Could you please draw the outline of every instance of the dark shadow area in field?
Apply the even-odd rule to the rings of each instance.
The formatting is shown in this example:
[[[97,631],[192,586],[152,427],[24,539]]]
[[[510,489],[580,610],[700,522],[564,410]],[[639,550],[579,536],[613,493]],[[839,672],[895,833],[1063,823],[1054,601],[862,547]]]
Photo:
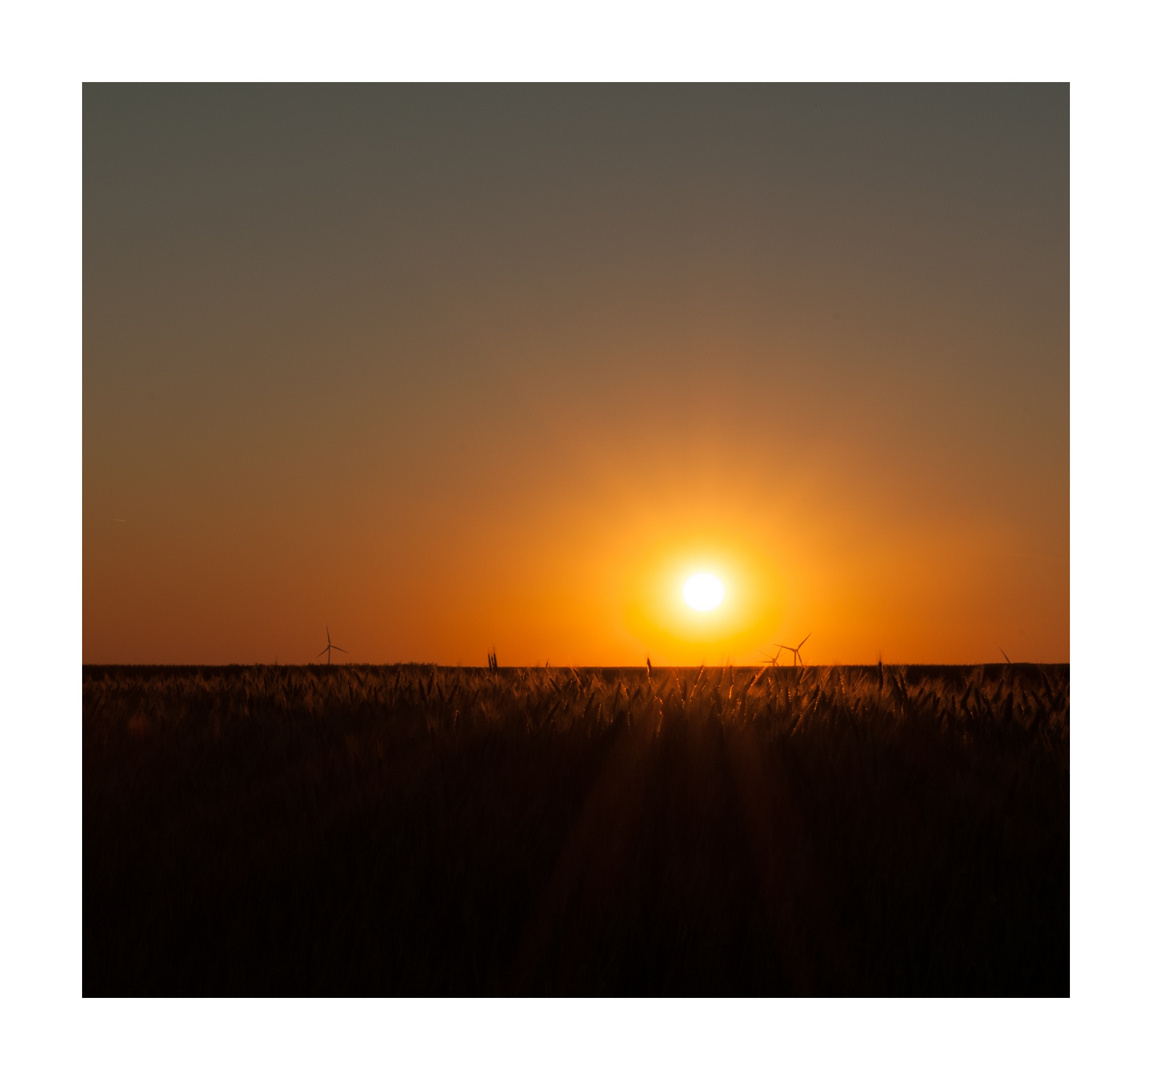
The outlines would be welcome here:
[[[981,668],[714,669],[488,670],[421,667],[85,668],[83,711],[84,991],[86,995],[309,994],[724,994],[1069,994],[1069,667],[1018,665]]]

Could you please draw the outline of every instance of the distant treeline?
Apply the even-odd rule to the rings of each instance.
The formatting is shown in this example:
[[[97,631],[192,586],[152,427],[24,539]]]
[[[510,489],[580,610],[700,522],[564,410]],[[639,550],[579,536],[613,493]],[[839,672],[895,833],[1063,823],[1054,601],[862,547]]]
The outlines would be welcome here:
[[[669,995],[1069,995],[1069,667],[1014,664],[982,667],[499,669],[346,666],[189,668],[85,667],[83,674],[83,988],[85,995],[429,995],[524,994]]]

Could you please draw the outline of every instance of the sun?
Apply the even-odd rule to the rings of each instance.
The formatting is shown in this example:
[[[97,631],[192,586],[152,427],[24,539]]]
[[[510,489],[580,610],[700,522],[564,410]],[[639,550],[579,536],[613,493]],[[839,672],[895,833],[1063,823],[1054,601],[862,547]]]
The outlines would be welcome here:
[[[683,597],[688,606],[698,611],[707,611],[715,609],[724,599],[725,591],[724,585],[715,575],[708,573],[698,573],[688,578],[683,587]]]

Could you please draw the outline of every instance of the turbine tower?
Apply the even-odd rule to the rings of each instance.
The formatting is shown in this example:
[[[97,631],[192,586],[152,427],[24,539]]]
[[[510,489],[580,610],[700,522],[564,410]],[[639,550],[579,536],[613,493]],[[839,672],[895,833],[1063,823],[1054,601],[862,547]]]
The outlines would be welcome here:
[[[800,651],[802,647],[811,636],[811,632],[795,647],[793,647],[776,643],[780,649],[786,650],[792,652],[794,656],[794,667],[798,664],[803,665],[803,663]]]
[[[339,651],[347,655],[347,651],[338,646],[333,645],[331,641],[330,634],[326,626],[327,646],[318,653],[316,659],[327,653],[328,657],[329,666],[333,660],[331,654],[333,650]]]

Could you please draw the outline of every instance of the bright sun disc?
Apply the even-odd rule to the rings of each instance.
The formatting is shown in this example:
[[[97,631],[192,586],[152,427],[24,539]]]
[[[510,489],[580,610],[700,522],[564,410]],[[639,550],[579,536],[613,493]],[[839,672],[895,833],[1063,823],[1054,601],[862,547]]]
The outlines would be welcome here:
[[[708,573],[698,573],[689,578],[685,583],[683,589],[683,598],[688,605],[697,611],[707,611],[716,608],[724,598],[724,587],[721,581],[713,575]]]

